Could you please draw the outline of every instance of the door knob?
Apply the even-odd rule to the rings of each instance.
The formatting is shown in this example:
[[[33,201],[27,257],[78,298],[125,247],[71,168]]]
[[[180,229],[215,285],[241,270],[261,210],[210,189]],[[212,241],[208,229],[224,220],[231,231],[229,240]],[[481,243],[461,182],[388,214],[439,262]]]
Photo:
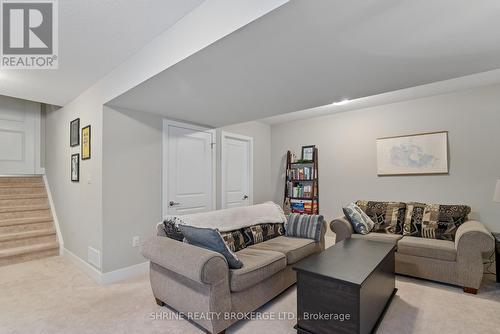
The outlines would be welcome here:
[[[169,204],[170,207],[176,206],[181,204],[173,201],[170,201]]]
[[[249,196],[245,194],[243,197],[243,200],[245,200],[249,198]]]

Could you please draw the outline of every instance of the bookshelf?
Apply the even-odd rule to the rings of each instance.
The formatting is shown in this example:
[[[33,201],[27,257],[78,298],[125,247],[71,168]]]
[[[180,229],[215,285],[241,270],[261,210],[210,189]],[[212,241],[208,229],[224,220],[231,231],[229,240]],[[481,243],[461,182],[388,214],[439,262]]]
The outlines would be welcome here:
[[[287,151],[286,162],[286,169],[284,193],[284,209],[285,213],[294,213],[319,214],[319,187],[318,164],[318,149],[314,148],[312,161],[295,161],[294,156],[291,151]]]

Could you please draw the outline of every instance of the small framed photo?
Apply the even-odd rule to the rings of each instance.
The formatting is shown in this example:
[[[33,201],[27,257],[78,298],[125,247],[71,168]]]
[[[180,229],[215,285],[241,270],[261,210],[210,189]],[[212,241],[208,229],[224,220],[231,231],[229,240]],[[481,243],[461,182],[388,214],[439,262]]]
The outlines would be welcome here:
[[[79,166],[80,160],[80,154],[73,154],[71,157],[71,181],[74,182],[79,182],[79,178],[80,170]]]
[[[91,158],[91,126],[89,125],[83,128],[82,129],[82,144],[81,148],[82,160],[87,160]]]
[[[315,146],[313,145],[309,145],[311,146],[304,146],[302,147],[302,151],[301,160],[306,162],[307,161],[313,161],[314,156],[314,152]]]
[[[79,135],[80,131],[80,119],[78,118],[70,122],[70,146],[73,147],[78,146],[80,143],[80,139]]]

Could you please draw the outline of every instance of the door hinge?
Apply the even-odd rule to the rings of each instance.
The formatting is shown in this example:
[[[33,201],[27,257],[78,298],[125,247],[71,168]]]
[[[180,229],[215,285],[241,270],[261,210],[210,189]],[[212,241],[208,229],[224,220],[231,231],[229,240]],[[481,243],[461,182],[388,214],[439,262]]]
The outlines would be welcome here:
[[[213,149],[216,144],[217,143],[213,142],[211,144],[211,149]]]

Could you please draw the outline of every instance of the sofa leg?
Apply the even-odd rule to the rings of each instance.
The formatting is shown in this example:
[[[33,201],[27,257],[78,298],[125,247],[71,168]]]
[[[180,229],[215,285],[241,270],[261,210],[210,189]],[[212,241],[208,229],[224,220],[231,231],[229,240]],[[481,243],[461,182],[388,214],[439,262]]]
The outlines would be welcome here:
[[[165,303],[157,298],[155,298],[157,305],[161,306],[161,307],[165,306]]]
[[[477,294],[478,290],[478,289],[467,287],[463,287],[463,291],[466,293],[475,294]]]

